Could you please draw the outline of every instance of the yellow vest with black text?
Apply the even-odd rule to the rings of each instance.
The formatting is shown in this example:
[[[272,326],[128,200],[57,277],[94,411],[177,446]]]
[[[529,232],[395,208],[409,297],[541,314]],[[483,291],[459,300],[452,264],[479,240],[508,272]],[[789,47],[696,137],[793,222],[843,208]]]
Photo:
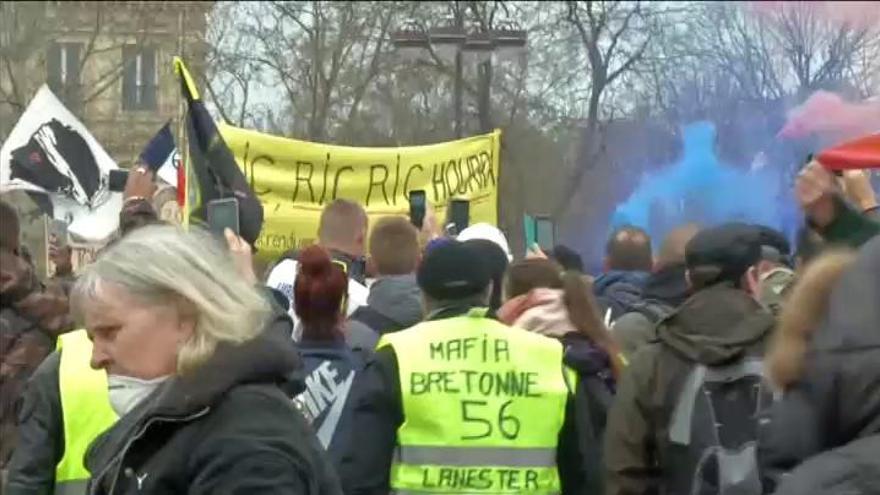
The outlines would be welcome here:
[[[63,423],[65,444],[63,457],[56,467],[54,495],[80,495],[85,494],[90,475],[82,461],[91,442],[116,422],[117,416],[110,405],[106,372],[102,370],[95,370],[90,367],[92,344],[85,330],[79,330],[62,335],[59,339],[58,346],[61,353],[59,372],[59,387],[63,416]]]
[[[556,461],[557,440],[563,425],[569,384],[563,365],[563,348],[558,341],[488,319],[484,310],[473,310],[464,316],[422,323],[408,330],[384,335],[377,347],[392,346],[398,362],[404,420],[397,433],[398,446],[390,472],[390,484],[395,493],[559,493],[560,484]]]

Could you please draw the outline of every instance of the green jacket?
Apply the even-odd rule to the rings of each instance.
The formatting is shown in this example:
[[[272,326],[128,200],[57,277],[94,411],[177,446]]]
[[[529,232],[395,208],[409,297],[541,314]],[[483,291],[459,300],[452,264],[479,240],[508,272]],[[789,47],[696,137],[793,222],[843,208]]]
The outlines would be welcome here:
[[[619,383],[615,400],[608,415],[605,442],[606,495],[623,495],[653,493],[663,493],[662,466],[669,466],[668,444],[668,427],[675,401],[674,392],[695,362],[711,366],[724,364],[744,355],[761,355],[764,343],[774,324],[774,318],[746,293],[727,284],[720,284],[697,292],[680,307],[678,311],[658,326],[656,339],[633,356]]]

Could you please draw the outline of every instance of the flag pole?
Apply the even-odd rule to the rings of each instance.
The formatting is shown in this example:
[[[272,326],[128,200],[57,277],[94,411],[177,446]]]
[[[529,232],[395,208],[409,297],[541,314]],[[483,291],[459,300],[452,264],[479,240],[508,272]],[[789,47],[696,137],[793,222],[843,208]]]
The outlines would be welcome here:
[[[179,201],[182,212],[181,219],[181,225],[188,230],[190,222],[190,212],[189,175],[187,167],[190,161],[188,139],[185,130],[184,120],[187,118],[187,112],[185,108],[182,85],[178,85],[178,108],[177,131],[179,147],[178,152],[180,159],[178,166],[178,197],[183,199]],[[180,77],[184,77],[179,72],[178,63],[182,64],[181,57],[174,57],[173,62],[175,74]]]

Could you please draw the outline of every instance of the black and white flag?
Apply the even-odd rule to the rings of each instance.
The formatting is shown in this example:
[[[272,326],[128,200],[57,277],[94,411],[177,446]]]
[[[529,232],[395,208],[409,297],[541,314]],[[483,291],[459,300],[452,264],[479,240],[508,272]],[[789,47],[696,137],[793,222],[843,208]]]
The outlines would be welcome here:
[[[100,241],[112,234],[118,226],[118,215],[122,205],[122,195],[108,191],[108,177],[110,170],[117,169],[117,165],[86,128],[57,98],[45,84],[39,90],[0,149],[0,191],[23,190],[38,195],[44,195],[51,210],[50,214],[56,219],[67,221],[69,233],[83,241]]]

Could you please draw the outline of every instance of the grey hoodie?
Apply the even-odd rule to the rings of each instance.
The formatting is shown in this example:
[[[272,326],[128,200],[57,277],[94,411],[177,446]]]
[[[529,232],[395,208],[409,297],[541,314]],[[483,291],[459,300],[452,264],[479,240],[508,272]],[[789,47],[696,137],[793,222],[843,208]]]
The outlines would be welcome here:
[[[368,306],[405,328],[412,326],[422,321],[424,315],[420,290],[417,283],[415,274],[384,277],[377,280],[371,285],[367,302]]]

